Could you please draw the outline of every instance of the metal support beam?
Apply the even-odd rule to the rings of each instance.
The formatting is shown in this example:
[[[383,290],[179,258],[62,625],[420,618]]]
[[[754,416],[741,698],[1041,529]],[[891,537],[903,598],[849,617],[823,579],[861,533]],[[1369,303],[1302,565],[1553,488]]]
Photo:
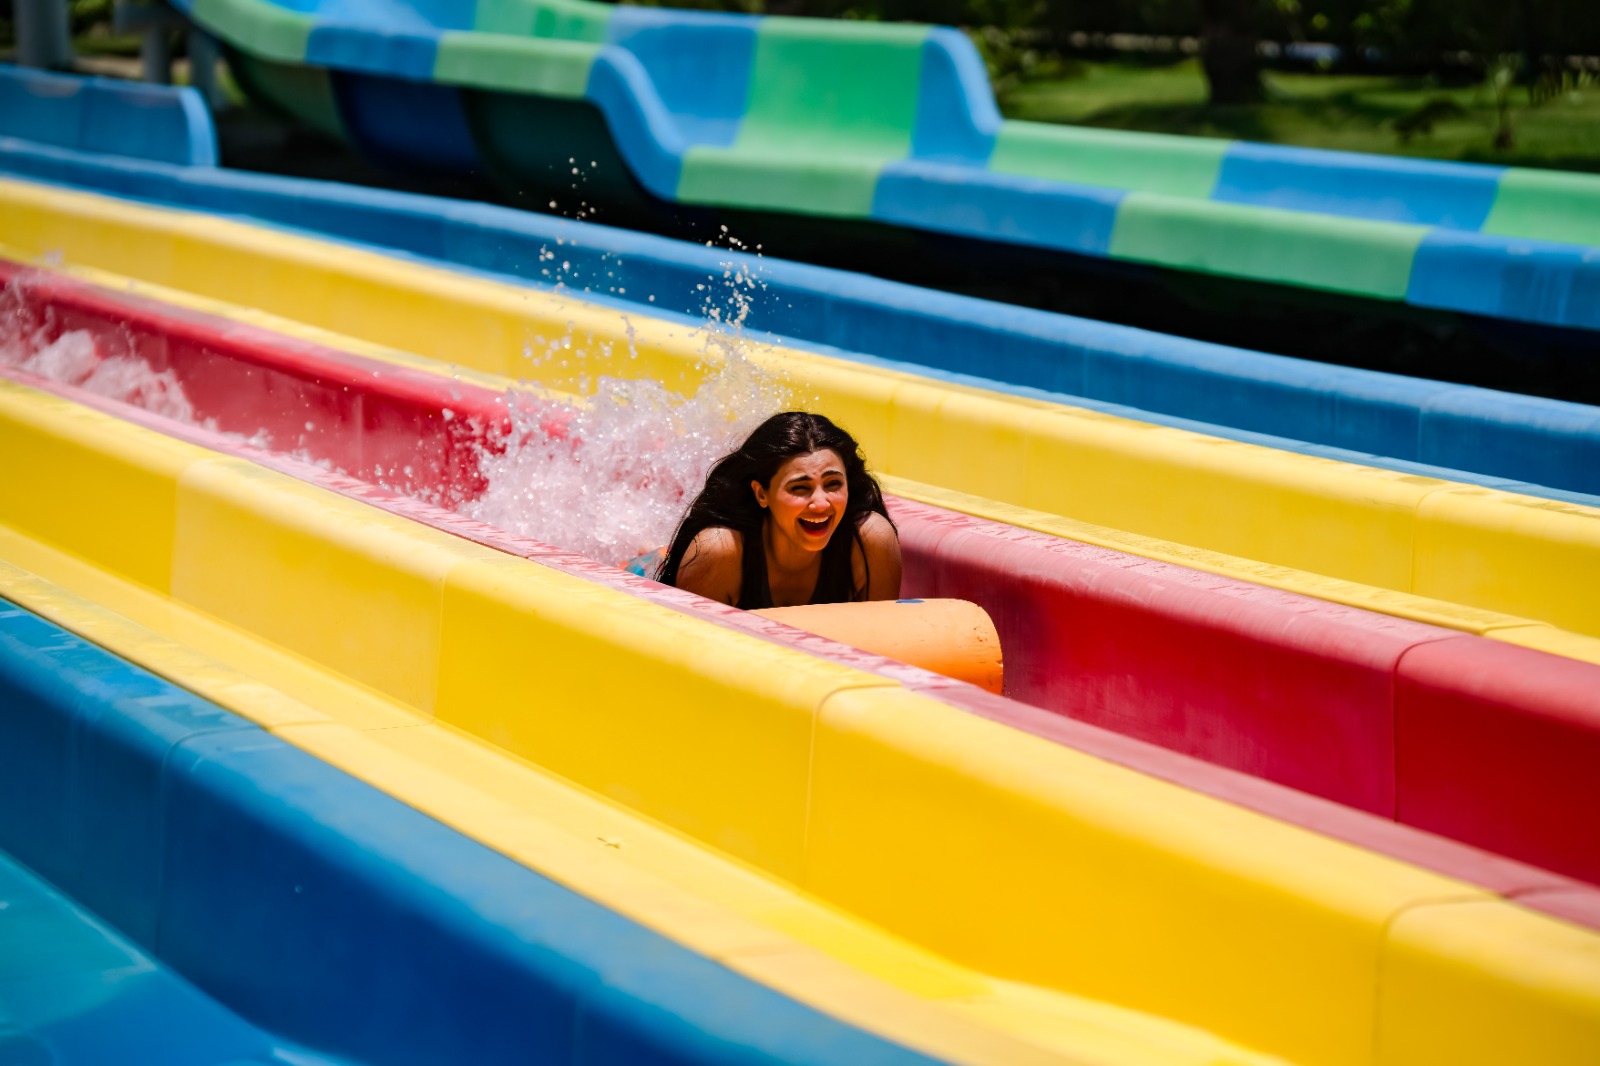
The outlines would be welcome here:
[[[66,0],[14,0],[15,28],[17,43],[17,55],[19,65],[46,69],[69,70],[72,65],[72,56],[69,15]]]
[[[152,83],[171,84],[173,63],[171,42],[176,31],[186,33],[191,83],[214,111],[226,105],[226,98],[218,82],[216,72],[221,56],[220,46],[215,38],[192,23],[183,15],[165,4],[132,0],[117,0],[114,10],[113,29],[118,34],[139,33],[141,37],[141,79]]]

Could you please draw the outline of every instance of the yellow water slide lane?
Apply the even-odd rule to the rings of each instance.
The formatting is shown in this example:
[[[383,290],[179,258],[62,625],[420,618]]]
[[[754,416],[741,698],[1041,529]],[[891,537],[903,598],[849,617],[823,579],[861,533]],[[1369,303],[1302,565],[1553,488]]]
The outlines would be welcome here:
[[[1344,1064],[1411,1061],[1458,1002],[1448,1062],[1592,1062],[1600,1052],[1600,936],[1448,879],[1023,734],[887,680],[482,547],[242,460],[222,456],[21,385],[0,381],[0,450],[12,457],[0,506],[5,595],[267,726],[279,735],[563,882],[789,995],[911,1046],[960,1062],[1266,1063]]]
[[[1600,552],[1600,512],[1585,507],[1269,449],[1079,409],[948,384],[808,353],[748,343],[748,358],[795,383],[797,394],[850,427],[895,491],[914,499],[1320,597],[1600,662]],[[24,258],[51,257],[266,311],[378,345],[400,348],[448,364],[573,392],[601,373],[648,374],[679,390],[692,390],[722,355],[702,330],[257,226],[27,183],[0,180],[0,222],[5,242]],[[528,358],[571,349],[583,358]]]

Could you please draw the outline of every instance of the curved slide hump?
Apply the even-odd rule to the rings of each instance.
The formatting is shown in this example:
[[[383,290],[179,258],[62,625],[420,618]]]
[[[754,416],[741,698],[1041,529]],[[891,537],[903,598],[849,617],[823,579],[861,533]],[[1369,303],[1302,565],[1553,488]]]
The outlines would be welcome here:
[[[199,94],[191,89],[160,86],[103,78],[80,78],[0,64],[0,144],[14,139],[62,148],[185,167],[213,167],[218,162],[215,134],[208,110]]]
[[[531,1049],[556,1062],[863,1062],[916,1064],[935,1061],[875,1039],[708,960],[300,749],[292,729],[277,732],[220,708],[0,599],[0,687],[8,711],[0,731],[0,837],[7,849],[99,913],[94,917],[0,857],[0,936],[34,950],[8,952],[0,974],[0,998],[9,1025],[0,1050],[44,1052],[50,1063],[158,1062],[174,1066],[525,1061]],[[0,592],[32,592],[69,621],[107,614],[0,563]],[[327,1059],[253,1029],[240,1015],[337,1057]]]
[[[742,319],[745,327],[849,357],[851,352],[918,366],[922,373],[1257,443],[1537,495],[1600,494],[1600,410],[1590,406],[1303,361],[923,290],[878,279],[496,207],[204,167],[177,168],[49,147],[20,139],[30,125],[22,111],[0,111],[0,170],[171,204],[282,224],[485,271],[526,284],[560,284],[601,301],[703,320],[708,307]],[[143,111],[121,112],[122,123],[136,123]],[[561,260],[547,259],[551,247],[561,247]]]
[[[1357,1064],[1412,1060],[1423,1047],[1470,1066],[1518,1057],[1577,1065],[1600,1052],[1600,965],[1595,932],[1456,878],[1387,858],[1000,723],[995,697],[819,646],[819,656],[756,635],[773,623],[610,571],[606,580],[580,580],[581,559],[516,558],[327,490],[338,476],[302,463],[303,481],[12,382],[0,382],[0,444],[32,459],[0,497],[0,584],[14,603],[73,616],[69,626],[418,808],[741,975],[849,1026],[854,1046],[826,1048],[804,1061],[1100,1062]],[[742,1023],[775,1062],[800,1059],[799,1045],[734,1004],[661,975],[644,990],[672,1000],[650,1016],[678,1034]],[[210,831],[229,872],[276,888],[286,907],[314,907],[325,894],[289,892],[290,878],[315,862],[276,863],[245,839]],[[474,923],[498,917],[465,882],[447,892],[408,895],[405,921],[388,926],[390,944],[408,943],[433,908]],[[346,848],[316,798],[299,792],[281,825],[369,872],[366,850]],[[283,923],[246,922],[224,929],[220,943],[278,944]],[[583,926],[524,898],[515,916],[577,939]],[[572,986],[613,997],[637,987],[632,963]],[[494,1009],[505,986],[480,974],[460,984]],[[197,749],[194,765],[215,780],[238,776]],[[1528,895],[1579,893],[1542,874]],[[239,790],[270,812],[278,800],[243,781]],[[428,859],[406,866],[455,877],[451,862]],[[677,1061],[731,1058],[699,1044]],[[86,590],[99,602],[77,613],[62,604]],[[1078,726],[1105,748],[1140,746]],[[205,805],[177,802],[164,809],[203,818]],[[629,1007],[610,998],[597,1027]],[[325,809],[363,817],[336,795]]]
[[[1592,843],[1600,828],[1600,798],[1591,768],[1600,756],[1600,667],[1287,594],[988,522],[902,499],[890,500],[905,558],[905,592],[912,596],[961,596],[986,606],[1004,630],[1013,699],[1408,824],[1600,884]],[[191,419],[252,440],[262,436],[368,483],[379,481],[413,500],[463,502],[485,487],[473,460],[504,436],[505,380],[461,381],[389,353],[343,351],[242,324],[262,318],[214,305],[227,319],[121,296],[52,275],[33,274],[20,286],[2,264],[0,276],[12,280],[12,307],[35,345],[49,345],[71,331],[87,331],[104,359],[131,352],[174,378],[192,405]],[[884,646],[897,639],[919,653],[917,631],[860,639],[856,632],[908,607],[875,604],[797,608],[762,613],[838,641],[919,663]],[[1505,891],[1510,883],[1478,865],[1440,867],[1434,855],[1371,835],[1361,819],[1319,819],[1320,831]],[[1000,679],[995,626],[971,602],[961,604],[975,618],[947,620],[980,630],[955,670],[937,661],[920,663],[940,673]],[[1472,781],[1494,780],[1498,788],[1464,800],[1449,765],[1472,766]],[[440,527],[520,555],[527,551],[506,536],[487,537],[453,519]],[[1302,820],[1295,808],[1246,803],[1274,816]],[[547,433],[568,431],[554,407],[541,421]],[[147,423],[181,437],[185,428],[161,419]],[[1216,795],[1216,781],[1178,780]],[[1450,668],[1475,661],[1495,663],[1488,671]],[[1493,799],[1504,789],[1519,797],[1514,805]],[[134,284],[106,277],[120,291]]]
[[[750,344],[751,362],[781,376],[796,375],[821,407],[853,427],[881,472],[1031,511],[1016,520],[1049,527],[1054,515],[1105,528],[1169,543],[1134,548],[1142,554],[1167,554],[1174,543],[1209,554],[1195,565],[1590,659],[1600,627],[1600,605],[1588,594],[1600,565],[1600,526],[1587,506],[1301,455],[929,378],[869,362]],[[14,255],[27,259],[57,252],[66,263],[93,266],[285,316],[472,369],[529,379],[556,390],[583,391],[596,375],[648,376],[677,392],[691,393],[707,374],[702,330],[643,316],[234,222],[6,181],[0,211]],[[596,342],[580,368],[529,364],[525,339],[570,337]],[[291,285],[261,283],[287,274],[298,279]],[[186,254],[166,255],[177,237]]]
[[[489,170],[517,187],[569,192],[566,161],[590,163],[589,197],[637,202],[643,189],[658,201],[876,221],[946,233],[1571,328],[1600,329],[1600,178],[1001,120],[973,45],[950,28],[621,8],[580,0],[497,0],[476,6],[351,3],[280,4],[271,0],[188,0],[177,5],[236,49],[243,82],[327,130],[333,125],[380,162],[432,170]],[[525,146],[533,122],[550,144]]]

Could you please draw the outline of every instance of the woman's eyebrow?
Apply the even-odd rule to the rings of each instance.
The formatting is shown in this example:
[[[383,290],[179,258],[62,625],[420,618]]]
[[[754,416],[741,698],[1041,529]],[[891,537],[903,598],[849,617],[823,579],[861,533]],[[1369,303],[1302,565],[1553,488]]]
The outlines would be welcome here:
[[[787,485],[794,485],[803,482],[813,480],[812,475],[808,474],[797,474],[784,483]],[[824,472],[820,477],[825,478],[844,477],[843,471],[837,470],[830,470]]]

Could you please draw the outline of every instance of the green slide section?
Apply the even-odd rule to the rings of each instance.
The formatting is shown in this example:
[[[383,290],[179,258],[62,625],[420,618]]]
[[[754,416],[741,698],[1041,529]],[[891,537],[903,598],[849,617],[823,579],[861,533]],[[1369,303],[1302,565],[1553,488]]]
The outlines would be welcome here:
[[[445,32],[440,35],[433,73],[434,81],[465,87],[533,94],[566,99],[582,98],[595,56],[604,42],[614,9],[588,0],[477,0],[471,30]]]
[[[770,210],[777,208],[789,213],[865,219],[870,213],[876,185],[884,160],[826,158],[814,152],[809,144],[783,152],[758,153],[702,147],[692,148],[685,154],[677,199],[684,203]]]
[[[929,26],[878,25],[866,34],[859,23],[783,18],[763,19],[757,37],[747,108],[735,143],[728,147],[695,146],[686,154],[677,192],[681,201],[765,208],[777,203],[802,213],[866,218],[883,165],[909,155],[916,118],[923,52]]]
[[[472,28],[478,32],[526,37],[530,36],[594,43],[603,42],[613,12],[609,6],[581,0],[477,0]]]
[[[926,26],[880,25],[869,36],[853,23],[771,17],[760,24],[753,67],[760,75],[750,86],[744,121],[736,148],[746,150],[787,150],[797,141],[826,145],[839,152],[899,159],[909,153],[916,114],[923,45],[930,30]]]
[[[195,20],[212,32],[257,57],[287,63],[303,61],[314,20],[311,15],[294,12],[262,0],[194,0],[190,13]]]
[[[593,61],[601,46],[590,42],[507,36],[476,32],[447,32],[440,36],[433,72],[435,81],[468,87],[519,92],[569,99],[583,97]]]
[[[988,168],[993,172],[1205,200],[1211,194],[1231,141],[1010,121],[1002,124]]]
[[[1496,235],[1600,246],[1600,182],[1595,175],[1546,171],[1511,167],[1502,175],[1494,205],[1481,231]]]
[[[1401,300],[1406,297],[1415,251],[1429,228],[1182,199],[1134,192],[1121,201],[1109,248],[1112,257],[1283,284],[1298,285],[1389,300]]]

